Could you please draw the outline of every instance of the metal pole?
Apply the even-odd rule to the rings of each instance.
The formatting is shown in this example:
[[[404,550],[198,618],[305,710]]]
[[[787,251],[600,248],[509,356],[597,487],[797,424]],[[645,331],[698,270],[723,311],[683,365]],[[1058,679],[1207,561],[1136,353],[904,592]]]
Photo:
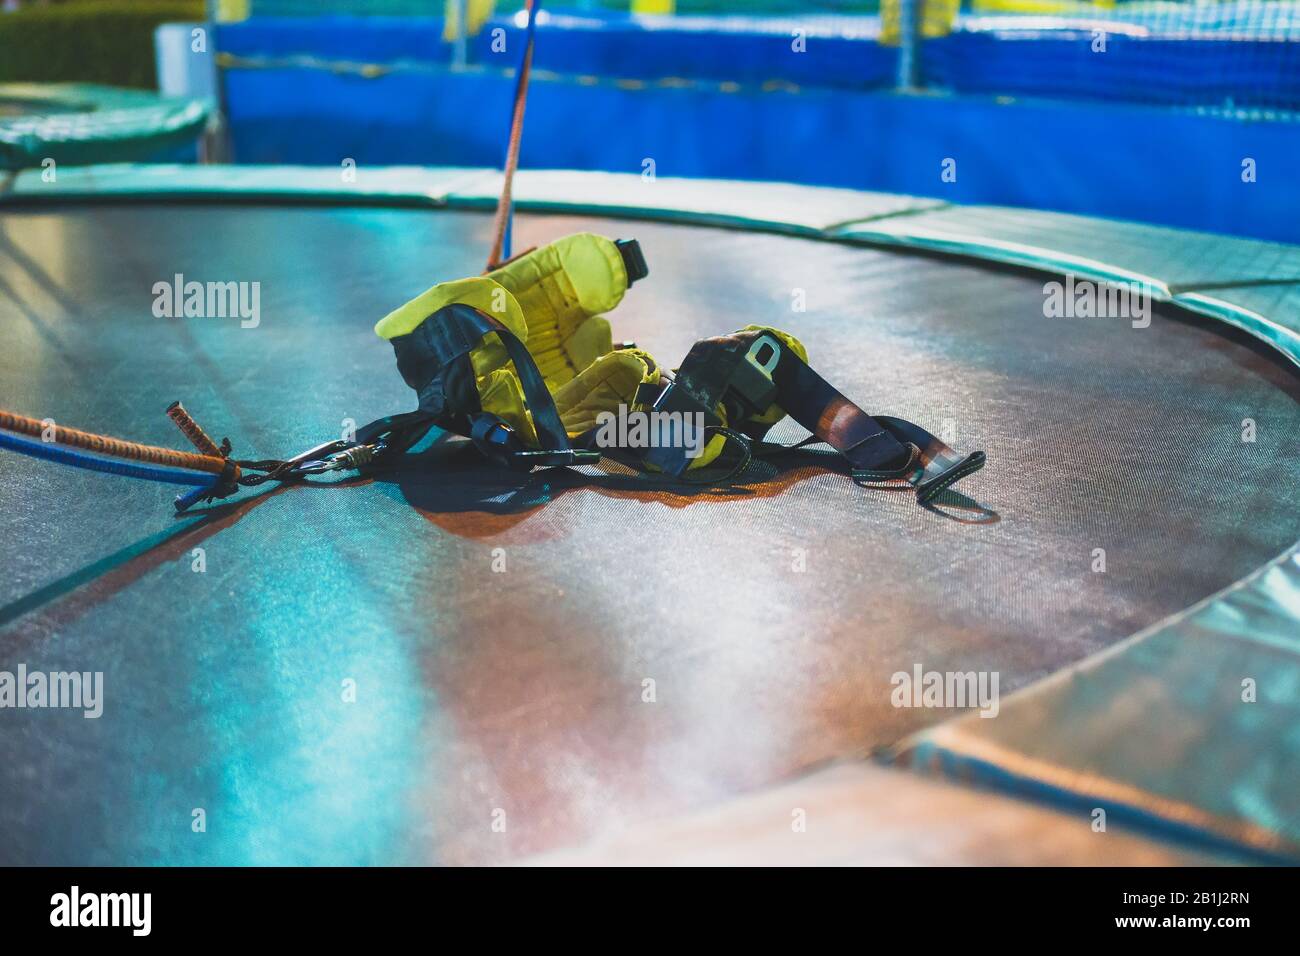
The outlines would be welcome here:
[[[227,118],[226,91],[223,72],[218,56],[216,24],[223,19],[222,0],[207,0],[206,7],[207,20],[202,26],[207,32],[207,55],[212,58],[212,75],[214,86],[215,109],[199,145],[199,162],[204,163],[228,163],[232,160],[233,150]]]
[[[919,31],[920,11],[923,0],[899,0],[900,45],[896,86],[901,91],[910,91],[918,88],[919,68]]]

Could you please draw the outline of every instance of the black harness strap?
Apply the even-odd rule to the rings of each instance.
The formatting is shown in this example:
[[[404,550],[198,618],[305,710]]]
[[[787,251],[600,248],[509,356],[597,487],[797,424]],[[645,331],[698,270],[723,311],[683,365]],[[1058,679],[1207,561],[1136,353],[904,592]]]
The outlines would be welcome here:
[[[803,426],[844,455],[856,469],[879,470],[897,466],[908,459],[911,451],[897,441],[883,426],[853,404],[768,331],[749,331],[698,341],[684,359],[673,382],[653,406],[656,412],[679,412],[701,416],[707,427],[722,423],[715,410],[721,403],[735,427],[757,440],[771,427],[753,422],[753,416],[761,415],[774,401]],[[650,459],[665,470],[678,475],[690,464],[681,449],[662,449]]]
[[[856,471],[893,472],[905,467],[913,455],[912,449],[900,442],[881,422],[869,415],[831,385],[789,349],[782,349],[772,374],[777,393],[777,402],[791,417],[821,440],[845,456]]]
[[[660,394],[654,405],[654,411],[681,412],[688,424],[693,416],[710,428],[721,423],[714,409],[722,404],[732,425],[753,439],[761,440],[771,426],[754,420],[775,403],[819,440],[831,446],[848,460],[859,482],[896,482],[902,479],[914,485],[923,504],[961,478],[980,468],[986,459],[982,451],[963,456],[921,427],[899,418],[870,415],[842,394],[768,330],[751,330],[699,341],[684,359],[673,383]],[[650,449],[645,460],[678,477],[690,464],[682,448]]]

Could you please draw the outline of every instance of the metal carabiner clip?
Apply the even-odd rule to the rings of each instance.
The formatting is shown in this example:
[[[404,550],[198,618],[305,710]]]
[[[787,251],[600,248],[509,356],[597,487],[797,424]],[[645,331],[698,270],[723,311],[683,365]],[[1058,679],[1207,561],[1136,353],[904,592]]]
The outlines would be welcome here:
[[[334,455],[351,449],[357,443],[340,440],[326,442],[312,448],[286,461],[287,469],[283,472],[287,478],[317,474],[339,468],[331,462]]]

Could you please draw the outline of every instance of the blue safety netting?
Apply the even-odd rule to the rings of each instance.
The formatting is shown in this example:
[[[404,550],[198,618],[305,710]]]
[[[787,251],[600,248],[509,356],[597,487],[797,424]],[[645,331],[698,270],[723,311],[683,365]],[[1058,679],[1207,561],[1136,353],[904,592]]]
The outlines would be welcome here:
[[[1123,2],[1111,6],[1044,0],[990,0],[998,10],[968,9],[945,20],[926,5],[921,8],[928,29],[916,52],[916,83],[937,92],[1097,100],[1222,110],[1300,111],[1300,3],[1295,0],[1228,0],[1211,3]],[[812,3],[793,13],[780,3],[681,4],[681,10],[719,10],[666,16],[641,16],[600,9],[549,8],[539,16],[536,69],[599,78],[808,86],[836,89],[886,89],[897,83],[899,47],[872,3]],[[452,53],[439,16],[401,15],[441,10],[436,3],[312,3],[313,16],[271,16],[304,11],[303,5],[285,0],[255,0],[251,20],[225,27],[221,44],[228,53],[253,57],[296,57],[410,68],[450,63]],[[468,42],[470,65],[504,68],[514,61],[493,46],[494,38],[520,30],[517,4],[501,3],[483,31]]]

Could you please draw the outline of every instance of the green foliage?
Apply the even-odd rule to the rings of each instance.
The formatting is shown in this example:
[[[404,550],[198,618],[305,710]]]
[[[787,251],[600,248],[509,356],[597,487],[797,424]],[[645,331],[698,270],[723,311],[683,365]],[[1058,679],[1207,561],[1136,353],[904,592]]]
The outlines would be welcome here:
[[[118,86],[152,88],[156,85],[153,32],[158,23],[204,20],[203,0],[77,0],[44,6],[26,6],[13,13],[0,13],[0,82],[92,82]]]

